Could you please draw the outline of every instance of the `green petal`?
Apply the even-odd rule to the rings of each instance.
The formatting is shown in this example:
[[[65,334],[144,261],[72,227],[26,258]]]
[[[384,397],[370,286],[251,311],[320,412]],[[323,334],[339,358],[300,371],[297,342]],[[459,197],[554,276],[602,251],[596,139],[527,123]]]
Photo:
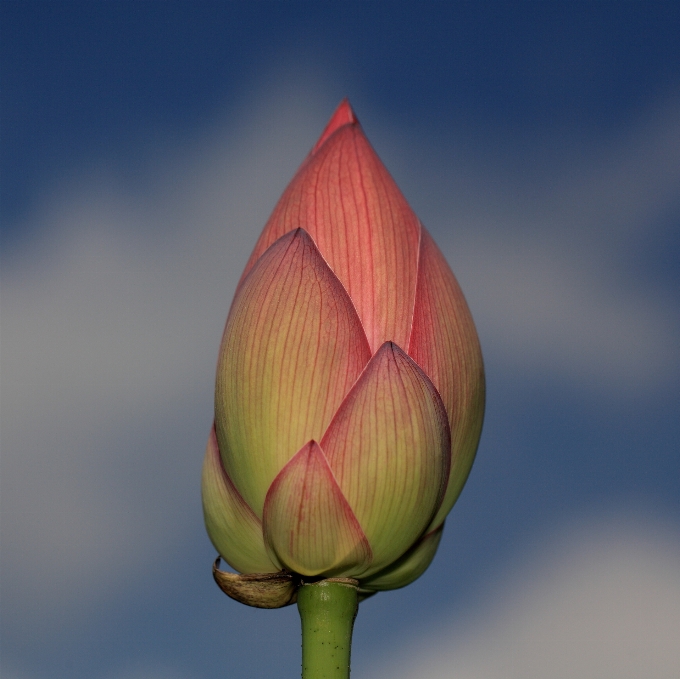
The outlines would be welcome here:
[[[484,411],[485,391],[484,373],[481,351],[473,320],[462,292],[444,257],[426,230],[422,228],[418,281],[412,331],[408,353],[430,378],[442,397],[449,419],[452,446],[450,475],[444,500],[430,527],[435,528],[442,523],[461,492],[473,463],[481,432]]]
[[[272,573],[281,570],[270,559],[265,548],[261,523],[239,494],[222,467],[214,426],[209,437],[202,472],[202,495],[205,524],[210,539],[221,556],[236,570],[242,573]]]
[[[381,347],[339,409],[322,440],[321,445],[342,491],[369,540],[374,558],[370,573],[376,572],[402,556],[424,532],[441,503],[450,464],[450,436],[445,410],[437,391],[417,364],[394,344],[388,342]]]
[[[268,548],[289,571],[309,576],[357,576],[365,571],[371,560],[371,550],[358,522],[337,484],[319,445],[312,440],[295,455],[276,478],[268,492],[264,508],[264,534]]]
[[[321,256],[310,237],[299,228],[281,238],[266,251],[239,287],[231,309],[221,347],[217,373],[215,405],[217,437],[225,469],[244,499],[260,518],[266,493],[276,475],[307,441],[320,439],[342,400],[370,358],[370,352],[364,331],[349,296]]]
[[[424,536],[420,541],[395,563],[371,577],[361,580],[360,587],[369,590],[380,591],[401,588],[411,583],[421,576],[429,566],[436,553],[443,531],[443,524],[438,528]]]

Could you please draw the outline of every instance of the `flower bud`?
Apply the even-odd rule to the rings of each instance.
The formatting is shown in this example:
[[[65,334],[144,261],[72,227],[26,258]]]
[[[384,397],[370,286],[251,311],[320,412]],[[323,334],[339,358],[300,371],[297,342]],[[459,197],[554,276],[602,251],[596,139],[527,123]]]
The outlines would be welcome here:
[[[484,408],[484,379],[481,353],[473,321],[461,291],[441,252],[419,221],[366,138],[347,100],[340,104],[320,138],[278,202],[259,239],[239,283],[225,327],[217,367],[214,426],[209,438],[203,470],[203,504],[207,532],[220,555],[240,574],[287,574],[294,578],[342,577],[358,580],[362,594],[408,585],[427,568],[437,549],[445,519],[465,483],[479,442]]]

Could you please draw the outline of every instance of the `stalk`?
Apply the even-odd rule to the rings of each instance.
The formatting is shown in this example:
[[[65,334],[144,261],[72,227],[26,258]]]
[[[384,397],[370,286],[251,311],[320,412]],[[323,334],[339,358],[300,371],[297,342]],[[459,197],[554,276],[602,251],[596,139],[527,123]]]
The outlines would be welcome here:
[[[302,679],[349,679],[350,661],[351,643],[353,627],[358,608],[358,582],[350,579],[332,578],[312,583],[304,584],[298,589],[297,603],[301,618],[302,634]]]

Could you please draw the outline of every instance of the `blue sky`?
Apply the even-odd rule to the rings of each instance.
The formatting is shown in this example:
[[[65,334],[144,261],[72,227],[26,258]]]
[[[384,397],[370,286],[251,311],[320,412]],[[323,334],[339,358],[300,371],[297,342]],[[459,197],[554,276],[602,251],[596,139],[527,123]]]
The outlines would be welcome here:
[[[361,605],[354,645],[353,676],[520,677],[671,677],[680,669],[673,631],[680,625],[680,423],[680,268],[680,11],[671,3],[323,3],[44,3],[4,1],[0,6],[2,373],[2,620],[2,676],[13,679],[101,677],[107,679],[298,676],[299,632],[296,608],[263,612],[232,603],[218,591],[209,574],[214,551],[203,531],[198,479],[211,413],[213,373],[221,333],[236,282],[268,214],[340,99],[348,95],[370,140],[451,264],[470,303],[485,354],[489,391],[485,430],[469,483],[449,518],[438,556],[426,574],[410,588],[380,595]]]

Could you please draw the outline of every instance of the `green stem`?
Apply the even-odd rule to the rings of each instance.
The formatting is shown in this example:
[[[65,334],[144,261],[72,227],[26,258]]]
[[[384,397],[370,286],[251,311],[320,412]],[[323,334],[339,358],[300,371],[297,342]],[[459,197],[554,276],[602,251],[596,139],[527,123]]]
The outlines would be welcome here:
[[[302,624],[302,679],[348,679],[350,671],[350,657],[352,633],[354,622],[358,608],[357,587],[356,581],[340,578],[323,580],[315,583],[303,584],[298,591],[297,602]]]

